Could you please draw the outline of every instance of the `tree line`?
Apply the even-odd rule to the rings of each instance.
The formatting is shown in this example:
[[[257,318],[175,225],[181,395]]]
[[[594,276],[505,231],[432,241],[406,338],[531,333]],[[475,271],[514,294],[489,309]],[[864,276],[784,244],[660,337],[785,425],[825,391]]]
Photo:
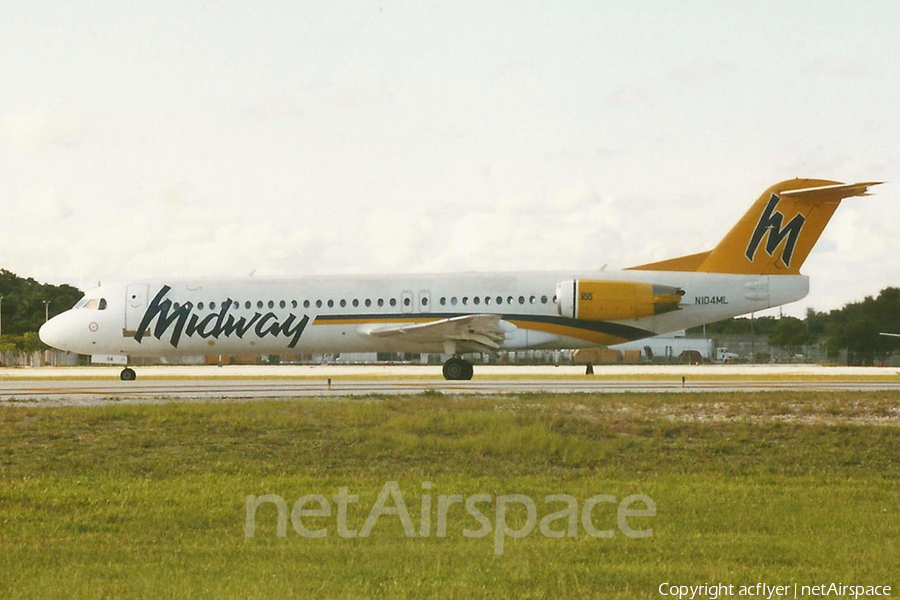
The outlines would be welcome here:
[[[770,345],[794,354],[800,351],[803,347],[815,344],[823,344],[829,358],[837,358],[843,350],[847,350],[847,364],[865,365],[883,361],[894,352],[900,350],[900,338],[880,335],[884,333],[900,333],[900,288],[890,287],[881,290],[877,297],[868,296],[861,301],[847,304],[841,308],[826,312],[819,312],[809,308],[804,319],[788,316],[755,318],[739,317],[706,325],[706,335],[727,334],[752,335],[765,336]],[[688,331],[693,334],[699,334],[704,328],[696,327]]]
[[[47,316],[52,317],[72,307],[83,295],[81,291],[71,285],[60,285],[42,284],[31,278],[22,278],[7,270],[0,268],[0,347],[0,351],[25,352],[42,350],[48,348],[40,342],[37,332]]]

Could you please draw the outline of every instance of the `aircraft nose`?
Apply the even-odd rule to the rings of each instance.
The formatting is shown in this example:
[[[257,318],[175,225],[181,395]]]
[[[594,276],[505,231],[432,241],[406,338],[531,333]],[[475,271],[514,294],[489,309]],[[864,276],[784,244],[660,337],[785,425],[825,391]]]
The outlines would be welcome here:
[[[62,350],[66,349],[63,345],[63,341],[64,337],[61,319],[57,316],[44,323],[39,330],[39,337],[44,344]]]

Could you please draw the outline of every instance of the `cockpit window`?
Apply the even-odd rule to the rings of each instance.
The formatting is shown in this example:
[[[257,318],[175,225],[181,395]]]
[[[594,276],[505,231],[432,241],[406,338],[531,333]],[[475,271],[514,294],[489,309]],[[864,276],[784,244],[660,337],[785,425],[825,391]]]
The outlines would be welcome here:
[[[79,304],[81,304],[81,308],[95,310],[105,310],[107,307],[107,301],[103,298],[92,298],[90,299],[82,299],[86,301],[82,304],[80,301]],[[79,307],[77,304],[75,308]]]
[[[74,305],[73,309],[78,309],[84,307],[86,303],[87,303],[89,299],[87,297],[83,297]]]

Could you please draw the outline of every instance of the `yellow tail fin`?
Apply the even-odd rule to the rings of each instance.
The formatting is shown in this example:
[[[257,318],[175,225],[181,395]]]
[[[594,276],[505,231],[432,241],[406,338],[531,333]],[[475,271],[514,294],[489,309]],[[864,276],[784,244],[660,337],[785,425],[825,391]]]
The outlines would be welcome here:
[[[853,196],[868,196],[868,188],[881,182],[868,182],[849,184],[817,179],[795,179],[779,183],[767,189],[712,251],[634,267],[640,270],[694,271],[717,273],[756,274],[797,274],[842,199]]]

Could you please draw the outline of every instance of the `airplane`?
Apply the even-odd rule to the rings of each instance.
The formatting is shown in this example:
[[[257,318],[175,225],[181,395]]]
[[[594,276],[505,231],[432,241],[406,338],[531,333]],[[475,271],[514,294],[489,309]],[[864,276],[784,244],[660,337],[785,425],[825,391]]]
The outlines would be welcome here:
[[[111,355],[126,365],[119,377],[128,382],[137,377],[127,358],[194,355],[374,352],[440,353],[449,356],[441,368],[445,380],[469,380],[474,367],[464,354],[535,349],[573,349],[612,345],[676,331],[793,302],[807,296],[810,281],[798,271],[843,198],[868,195],[868,188],[881,182],[844,183],[815,179],[794,179],[778,183],[766,190],[712,250],[614,271],[483,272],[366,276],[309,276],[292,279],[161,279],[126,281],[89,290],[75,306],[45,323],[38,334],[43,342],[58,349],[88,355]]]

